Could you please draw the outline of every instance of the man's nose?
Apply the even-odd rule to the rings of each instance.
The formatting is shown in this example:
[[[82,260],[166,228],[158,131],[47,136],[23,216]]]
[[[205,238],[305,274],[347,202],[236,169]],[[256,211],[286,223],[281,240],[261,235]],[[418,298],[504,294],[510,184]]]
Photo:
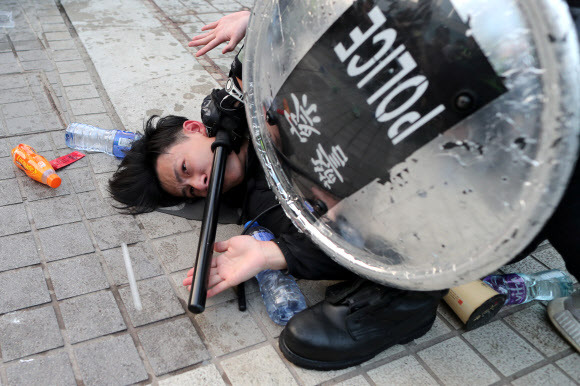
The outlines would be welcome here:
[[[192,182],[192,186],[197,190],[201,192],[206,192],[208,188],[208,182],[209,184],[208,176],[205,174],[200,174],[195,176]]]

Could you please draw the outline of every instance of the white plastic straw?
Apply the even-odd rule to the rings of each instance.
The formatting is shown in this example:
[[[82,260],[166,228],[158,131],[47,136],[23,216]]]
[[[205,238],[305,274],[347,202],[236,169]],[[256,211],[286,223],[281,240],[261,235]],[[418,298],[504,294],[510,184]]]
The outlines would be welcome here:
[[[126,269],[129,283],[134,304],[136,311],[142,311],[142,306],[133,270],[129,255],[128,248],[126,244],[122,242],[121,246]]]

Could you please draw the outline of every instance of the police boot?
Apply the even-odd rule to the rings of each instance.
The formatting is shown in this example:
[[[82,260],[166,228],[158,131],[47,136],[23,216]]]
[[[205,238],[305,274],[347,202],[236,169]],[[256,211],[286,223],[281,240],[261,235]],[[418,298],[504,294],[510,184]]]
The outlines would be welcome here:
[[[279,345],[282,352],[288,360],[301,367],[319,370],[334,370],[353,366],[368,360],[393,345],[407,343],[425,334],[433,326],[439,301],[446,294],[448,290],[427,292],[408,291],[385,287],[363,279],[341,283],[328,288],[325,300],[294,316],[282,332],[279,339]]]

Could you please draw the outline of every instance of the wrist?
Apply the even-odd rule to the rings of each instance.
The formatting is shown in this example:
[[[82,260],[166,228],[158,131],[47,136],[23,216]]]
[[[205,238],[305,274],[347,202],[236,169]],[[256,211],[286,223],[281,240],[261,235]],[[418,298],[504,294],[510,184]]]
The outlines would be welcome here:
[[[287,264],[284,256],[281,250],[277,244],[273,241],[264,241],[260,243],[264,254],[265,260],[265,269],[280,270],[287,268]]]

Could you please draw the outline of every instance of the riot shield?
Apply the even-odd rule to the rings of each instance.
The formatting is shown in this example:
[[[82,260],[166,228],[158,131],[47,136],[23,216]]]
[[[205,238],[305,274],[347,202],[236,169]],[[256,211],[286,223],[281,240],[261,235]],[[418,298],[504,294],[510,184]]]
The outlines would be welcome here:
[[[580,102],[579,57],[578,39],[565,2],[557,0],[458,0],[300,1],[258,1],[252,15],[245,46],[244,83],[247,113],[253,142],[272,188],[293,223],[339,263],[370,280],[402,288],[428,290],[452,287],[482,277],[509,261],[533,239],[559,202],[577,157]]]

